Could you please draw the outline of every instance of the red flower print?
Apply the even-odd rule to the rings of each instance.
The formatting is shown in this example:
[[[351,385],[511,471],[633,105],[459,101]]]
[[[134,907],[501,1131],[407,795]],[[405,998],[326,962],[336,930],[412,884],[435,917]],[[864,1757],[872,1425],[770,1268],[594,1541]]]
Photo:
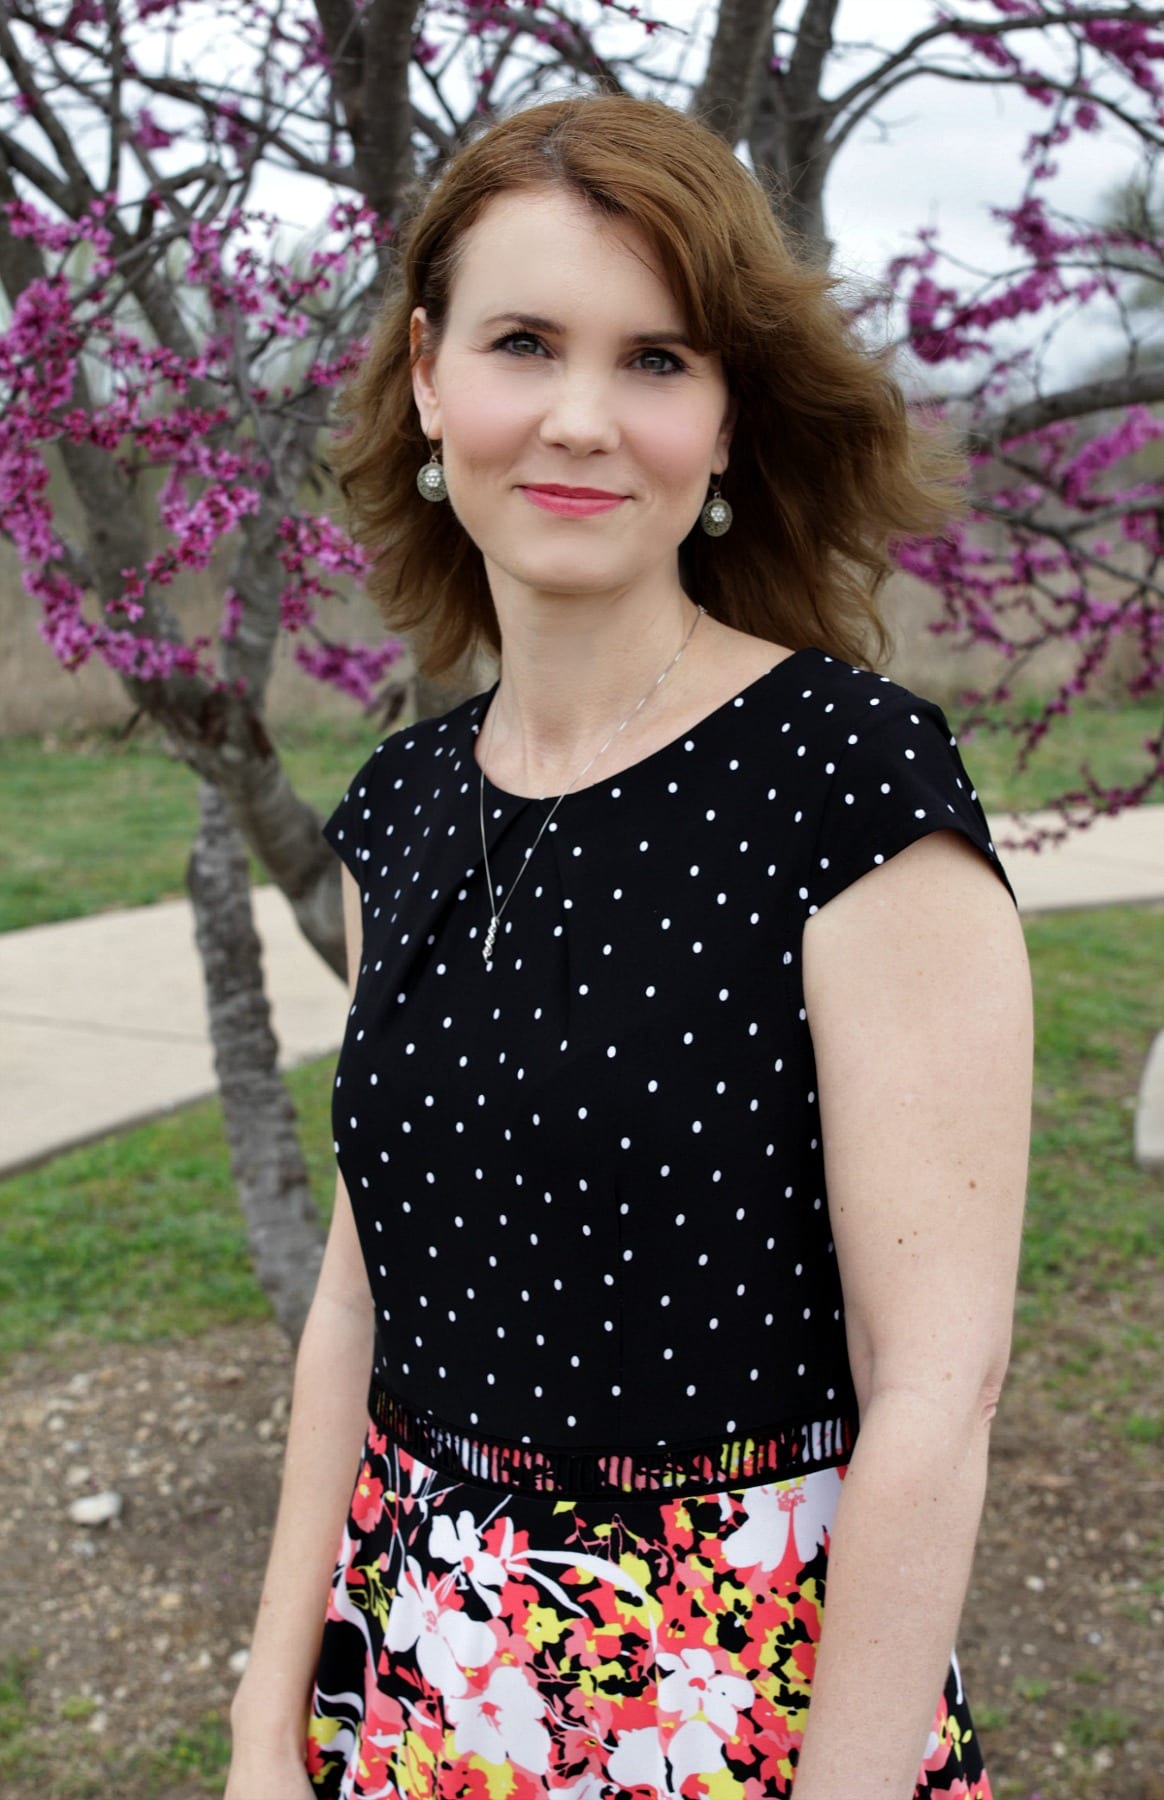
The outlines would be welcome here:
[[[351,1505],[351,1517],[361,1531],[368,1533],[374,1529],[382,1514],[384,1502],[384,1489],[382,1481],[373,1475],[370,1463],[365,1460],[358,1477]]]

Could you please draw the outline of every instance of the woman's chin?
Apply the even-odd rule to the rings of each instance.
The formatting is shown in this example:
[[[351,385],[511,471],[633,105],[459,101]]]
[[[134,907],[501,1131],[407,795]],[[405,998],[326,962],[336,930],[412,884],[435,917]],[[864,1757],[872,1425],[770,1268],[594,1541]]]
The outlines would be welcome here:
[[[494,560],[493,567],[508,583],[533,596],[599,596],[623,590],[634,582],[636,571],[612,562],[587,564],[576,555],[541,559],[523,559],[507,563]]]

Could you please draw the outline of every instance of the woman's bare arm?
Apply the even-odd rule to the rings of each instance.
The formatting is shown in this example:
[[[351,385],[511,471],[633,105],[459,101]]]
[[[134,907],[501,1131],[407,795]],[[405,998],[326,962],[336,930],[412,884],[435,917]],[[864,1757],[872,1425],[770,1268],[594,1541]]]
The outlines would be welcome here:
[[[335,1205],[321,1271],[298,1350],[280,1499],[249,1659],[231,1708],[233,1753],[225,1800],[292,1800],[278,1772],[283,1766],[303,1775],[303,1793],[311,1791],[303,1767],[306,1716],[331,1579],[367,1423],[367,1391],[373,1352],[373,1307],[347,1190],[337,1175]],[[360,902],[353,878],[343,870],[349,989],[353,992],[361,954]]]
[[[941,832],[920,840],[834,898],[805,928],[805,994],[817,1063],[831,1223],[845,1298],[847,1337],[861,1415],[860,1431],[834,1516],[822,1630],[796,1787],[797,1800],[910,1800],[954,1645],[983,1504],[989,1432],[1008,1360],[1028,1163],[1032,1045],[1030,981],[1021,928],[1012,902],[979,853],[957,834]]]

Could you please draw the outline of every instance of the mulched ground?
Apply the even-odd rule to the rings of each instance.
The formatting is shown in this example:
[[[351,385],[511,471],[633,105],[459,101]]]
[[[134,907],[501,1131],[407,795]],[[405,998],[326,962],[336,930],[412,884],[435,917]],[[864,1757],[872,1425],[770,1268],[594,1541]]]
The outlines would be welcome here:
[[[220,1790],[221,1732],[253,1616],[277,1494],[292,1372],[285,1343],[272,1325],[221,1331],[171,1346],[102,1346],[73,1360],[23,1357],[0,1385],[0,1659],[23,1676],[24,1696],[0,1701],[0,1788],[9,1800],[189,1800]],[[1159,1447],[1133,1444],[1101,1400],[1065,1408],[1046,1351],[1017,1354],[993,1429],[993,1470],[973,1583],[958,1641],[961,1665],[999,1800],[1164,1800],[1164,1588],[1161,1559],[1164,1477]],[[1164,1326],[1164,1302],[1147,1293],[1136,1304],[1108,1295],[1074,1303],[1063,1331],[1064,1354],[1080,1336],[1125,1362],[1128,1319]],[[110,1487],[123,1495],[123,1514],[105,1527],[82,1529],[68,1520],[69,1501]]]

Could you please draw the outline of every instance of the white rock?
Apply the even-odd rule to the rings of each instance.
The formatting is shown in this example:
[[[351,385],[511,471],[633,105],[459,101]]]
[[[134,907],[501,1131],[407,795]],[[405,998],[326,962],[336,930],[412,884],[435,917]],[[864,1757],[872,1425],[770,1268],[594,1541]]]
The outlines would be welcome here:
[[[105,1524],[121,1515],[123,1501],[120,1494],[111,1489],[101,1493],[81,1497],[69,1504],[68,1515],[72,1523],[93,1527]]]
[[[247,1665],[249,1658],[249,1649],[241,1648],[232,1654],[228,1660],[228,1667],[233,1674],[241,1676]]]

